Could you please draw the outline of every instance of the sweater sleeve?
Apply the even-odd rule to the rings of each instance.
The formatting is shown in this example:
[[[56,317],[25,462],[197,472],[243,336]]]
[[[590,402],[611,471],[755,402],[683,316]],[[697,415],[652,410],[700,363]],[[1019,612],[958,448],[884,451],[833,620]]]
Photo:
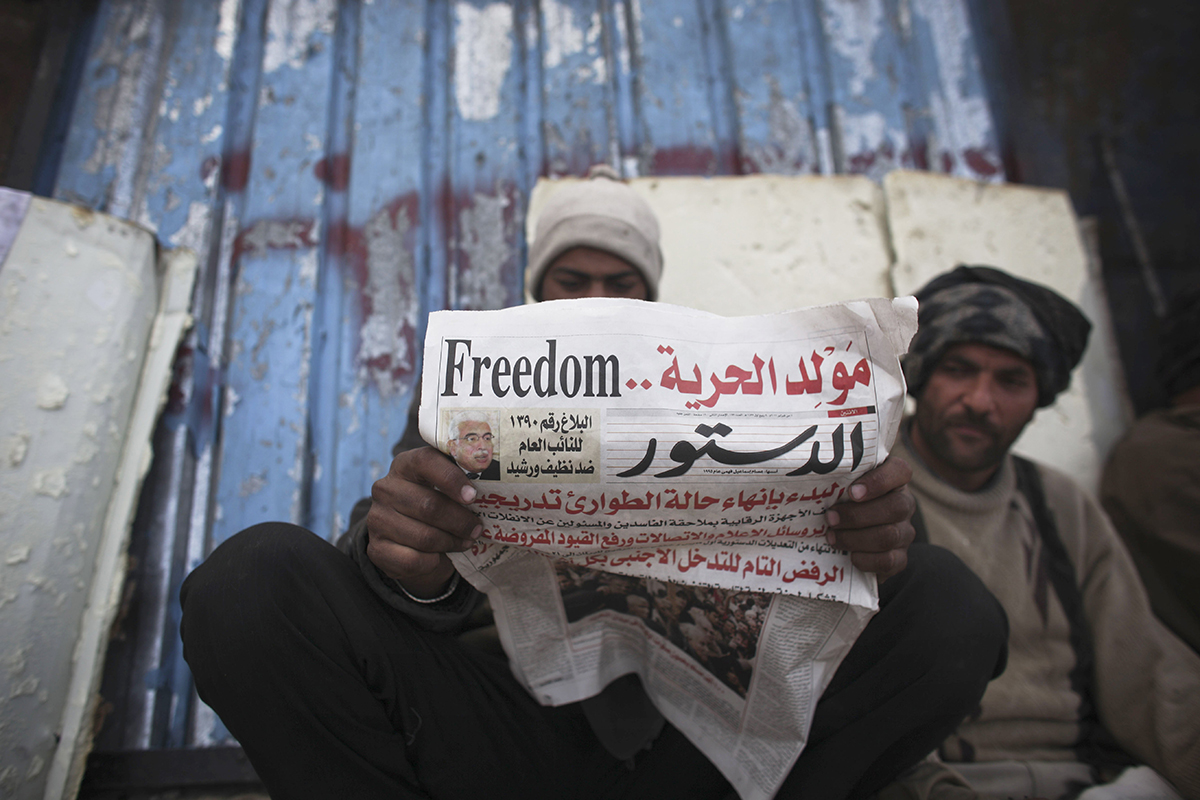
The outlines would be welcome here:
[[[337,546],[357,564],[365,581],[386,603],[402,612],[420,627],[437,632],[453,632],[459,630],[481,602],[482,594],[465,581],[460,580],[453,593],[448,597],[436,603],[419,603],[412,600],[402,591],[396,581],[381,573],[367,555],[368,536],[366,520],[371,504],[370,498],[362,498],[356,504],[351,514],[350,527],[338,539]],[[393,448],[393,456],[425,445],[418,432],[418,414],[421,386],[419,380],[409,410],[407,426],[401,439]]]
[[[1094,643],[1096,666],[1096,698],[1101,722],[1124,749],[1171,781],[1185,798],[1200,800],[1200,657],[1156,619],[1131,558],[1099,504],[1061,473],[1043,468],[1047,498],[1061,526],[1060,534],[1077,569],[1077,578]]]
[[[400,589],[396,581],[388,577],[378,570],[367,555],[368,540],[365,513],[361,516],[339,540],[338,545],[358,566],[367,585],[389,605],[403,613],[420,627],[437,632],[456,632],[461,628],[482,600],[482,594],[464,580],[460,580],[453,593],[448,597],[436,603],[419,603],[412,600]]]

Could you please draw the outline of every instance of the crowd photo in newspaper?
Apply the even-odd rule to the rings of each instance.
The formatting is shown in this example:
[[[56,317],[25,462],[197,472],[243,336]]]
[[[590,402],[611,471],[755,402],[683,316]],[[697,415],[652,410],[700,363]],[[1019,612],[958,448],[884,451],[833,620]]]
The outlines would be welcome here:
[[[827,543],[823,515],[857,477],[883,462],[898,431],[905,389],[899,361],[916,329],[916,302],[905,298],[858,301],[754,317],[726,318],[680,307],[611,299],[562,301],[496,311],[448,311],[431,314],[426,336],[419,433],[455,460],[480,491],[475,504],[485,530],[470,550],[451,555],[459,574],[489,596],[505,651],[519,680],[542,704],[557,705],[588,699],[621,675],[637,674],[655,706],[717,766],[744,799],[772,797],[804,747],[818,697],[879,604],[875,578]]]

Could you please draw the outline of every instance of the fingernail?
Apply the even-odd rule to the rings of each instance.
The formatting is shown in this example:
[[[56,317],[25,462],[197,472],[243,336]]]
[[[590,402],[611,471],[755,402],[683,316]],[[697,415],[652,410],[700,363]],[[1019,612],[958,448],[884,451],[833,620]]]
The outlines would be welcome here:
[[[473,540],[480,538],[483,532],[482,525],[477,525],[470,534],[470,538]]]
[[[838,512],[832,509],[827,511],[825,515],[827,526],[834,527],[840,522],[840,516]]]
[[[472,486],[468,485],[463,488],[461,492],[461,496],[464,503],[469,503],[473,502],[477,495],[476,489]]]
[[[850,486],[850,494],[852,498],[857,501],[863,499],[867,493],[867,487],[858,484]]]
[[[828,544],[832,547],[837,547],[837,543],[835,533],[829,530],[826,535],[826,540]]]

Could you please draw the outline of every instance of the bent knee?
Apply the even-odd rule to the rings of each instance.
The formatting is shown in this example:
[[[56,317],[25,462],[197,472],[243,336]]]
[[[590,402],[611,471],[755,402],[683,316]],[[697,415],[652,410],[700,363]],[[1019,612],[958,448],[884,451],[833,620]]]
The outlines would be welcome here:
[[[303,589],[322,560],[332,557],[346,559],[328,543],[309,531],[287,523],[263,523],[243,530],[223,543],[185,579],[180,594],[182,613],[181,628],[187,641],[187,630],[218,627],[227,635],[235,635],[239,624],[288,607],[290,596]]]

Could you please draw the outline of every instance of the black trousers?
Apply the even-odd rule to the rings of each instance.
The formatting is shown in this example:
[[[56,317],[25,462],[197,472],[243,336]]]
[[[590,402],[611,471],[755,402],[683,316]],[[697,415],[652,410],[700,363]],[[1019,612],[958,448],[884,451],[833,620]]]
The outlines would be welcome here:
[[[243,747],[274,800],[294,798],[554,798],[725,798],[730,785],[696,748],[671,725],[632,764],[617,761],[596,741],[577,703],[552,709],[538,705],[514,679],[505,660],[467,647],[450,635],[421,630],[371,591],[352,560],[312,533],[286,524],[262,524],[242,532],[217,548],[186,580],[181,593],[184,652],[202,699],[214,709]],[[817,706],[808,744],[777,797],[825,800],[871,794],[936,747],[978,703],[988,681],[1004,668],[1008,624],[1000,604],[956,557],[936,547],[916,545],[909,550],[909,568],[881,586],[881,608],[846,657]]]

